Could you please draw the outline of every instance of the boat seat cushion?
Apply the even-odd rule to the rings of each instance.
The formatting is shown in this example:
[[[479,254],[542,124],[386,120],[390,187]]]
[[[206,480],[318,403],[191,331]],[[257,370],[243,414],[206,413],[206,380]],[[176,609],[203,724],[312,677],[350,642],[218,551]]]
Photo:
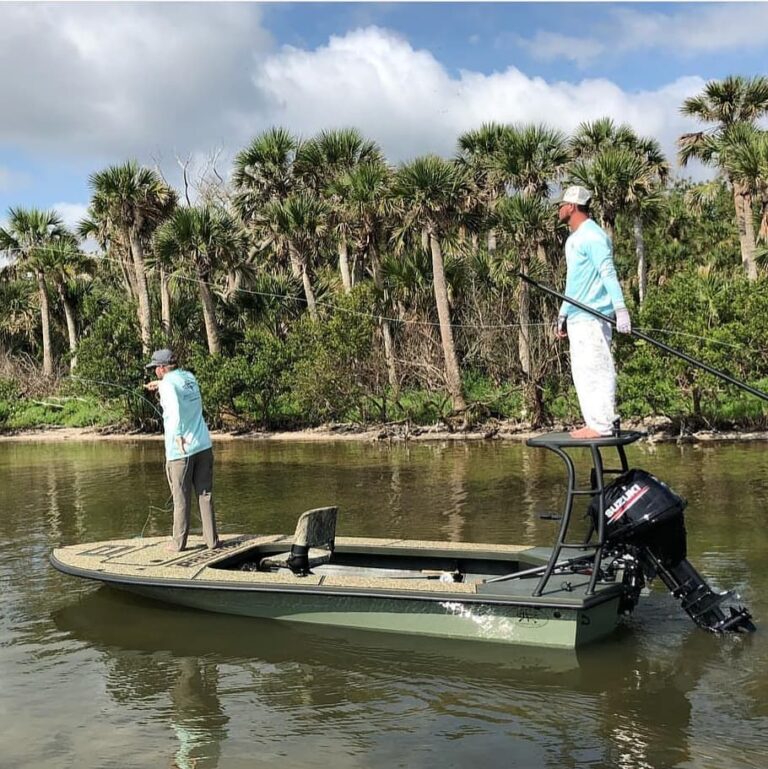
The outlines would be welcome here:
[[[269,556],[261,560],[260,569],[282,568],[290,568],[294,573],[307,575],[312,567],[329,562],[334,548],[337,512],[337,507],[325,507],[309,510],[302,514],[298,520],[291,551]]]

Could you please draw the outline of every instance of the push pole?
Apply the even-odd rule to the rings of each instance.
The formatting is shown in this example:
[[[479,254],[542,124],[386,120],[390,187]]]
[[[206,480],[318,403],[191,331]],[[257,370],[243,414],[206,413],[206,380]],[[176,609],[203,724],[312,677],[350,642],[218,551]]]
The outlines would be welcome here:
[[[728,374],[718,370],[682,351],[678,350],[639,331],[632,329],[630,335],[649,343],[666,352],[676,356],[697,367],[763,400],[768,402],[768,393],[753,387],[746,383],[736,379]],[[578,301],[568,297],[547,286],[542,285],[523,273],[516,273],[520,278],[541,291],[568,303],[614,326],[616,325],[616,320]]]

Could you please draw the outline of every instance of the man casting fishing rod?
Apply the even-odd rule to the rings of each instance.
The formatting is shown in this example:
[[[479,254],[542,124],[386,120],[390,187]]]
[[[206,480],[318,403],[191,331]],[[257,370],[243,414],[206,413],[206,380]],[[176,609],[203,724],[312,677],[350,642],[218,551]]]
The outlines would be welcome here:
[[[159,393],[164,423],[166,462],[166,473],[172,493],[174,510],[172,542],[167,546],[170,551],[183,551],[186,547],[190,526],[190,509],[193,488],[197,496],[204,538],[208,548],[213,549],[219,546],[212,495],[213,481],[213,457],[212,444],[202,410],[202,399],[197,381],[193,374],[177,366],[176,355],[169,348],[154,351],[151,361],[144,368],[153,369],[157,379],[146,383],[145,390]]]
[[[565,295],[615,320],[617,332],[631,333],[631,323],[613,262],[611,241],[602,228],[589,215],[591,192],[583,186],[569,186],[557,201],[559,221],[566,222],[571,231],[565,245],[567,269]],[[573,438],[594,438],[610,435],[618,417],[615,404],[616,374],[610,346],[612,334],[611,324],[566,301],[562,301],[557,324],[557,338],[569,338],[572,376],[585,426],[570,433]]]

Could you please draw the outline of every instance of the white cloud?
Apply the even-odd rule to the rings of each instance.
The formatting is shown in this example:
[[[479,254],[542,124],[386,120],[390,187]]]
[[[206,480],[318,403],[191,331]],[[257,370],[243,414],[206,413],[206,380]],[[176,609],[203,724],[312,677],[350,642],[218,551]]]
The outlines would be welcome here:
[[[380,141],[391,155],[402,157],[422,152],[445,150],[451,122],[445,115],[458,101],[461,82],[451,79],[442,65],[428,52],[414,50],[408,42],[393,33],[372,27],[350,33],[343,37],[332,37],[327,45],[312,52],[288,47],[268,58],[254,77],[256,88],[268,97],[268,110],[272,119],[304,134],[311,134],[322,128],[337,126],[355,126]]]
[[[86,216],[88,205],[87,203],[78,203],[58,202],[49,207],[58,213],[61,217],[66,227],[70,229],[75,229],[78,223]]]
[[[551,83],[527,76],[513,67],[488,75],[465,71],[453,78],[429,52],[414,50],[406,40],[382,29],[372,27],[335,38],[314,52],[287,47],[268,58],[253,80],[260,91],[267,95],[270,120],[307,135],[332,126],[353,125],[380,142],[391,159],[402,160],[424,152],[453,153],[458,135],[487,121],[511,123],[545,122],[569,133],[581,122],[606,115],[631,124],[639,133],[659,138],[668,154],[674,151],[674,139],[691,126],[678,114],[679,106],[685,98],[700,91],[705,82],[699,78],[683,78],[655,91],[628,93],[606,79]]]
[[[4,105],[0,143],[32,153],[90,162],[93,169],[134,156],[142,162],[158,161],[171,182],[178,184],[177,155],[203,159],[213,148],[223,147],[222,159],[228,158],[257,133],[276,123],[306,137],[324,128],[354,126],[380,143],[391,160],[400,161],[428,151],[452,155],[458,135],[487,121],[512,122],[542,121],[570,132],[582,121],[608,115],[660,140],[670,154],[677,136],[691,127],[678,113],[683,99],[700,91],[704,84],[700,78],[683,78],[654,91],[629,93],[605,79],[550,83],[512,68],[487,75],[465,70],[454,76],[430,52],[415,49],[406,39],[388,30],[370,26],[333,38],[315,50],[286,46],[275,50],[260,23],[258,6],[244,3],[62,4],[0,4],[0,99]],[[568,40],[557,42],[565,50]]]
[[[66,228],[72,232],[76,232],[79,222],[87,216],[88,203],[81,203],[57,202],[49,207],[58,213],[61,217]],[[100,247],[97,241],[92,238],[88,238],[80,242],[80,248],[87,253],[93,253],[100,252]]]
[[[590,33],[571,37],[540,30],[530,39],[515,36],[514,40],[539,60],[565,59],[583,67],[593,63],[603,56],[641,50],[663,50],[678,57],[762,47],[768,44],[768,3],[691,3],[672,13],[659,12],[647,4],[641,11],[624,7],[608,9],[590,21]]]
[[[546,61],[561,59],[575,63],[578,67],[586,67],[605,53],[606,45],[594,38],[578,37],[569,36],[545,31],[538,31],[532,39],[528,40],[516,35],[510,36],[510,39],[527,49],[529,53],[539,60]]]
[[[33,150],[67,153],[144,154],[177,141],[183,143],[210,142],[213,136],[232,136],[232,113],[258,99],[248,79],[255,55],[269,48],[269,37],[260,26],[258,6],[250,4],[105,3],[9,4],[0,4],[0,99],[4,105],[0,141]]]

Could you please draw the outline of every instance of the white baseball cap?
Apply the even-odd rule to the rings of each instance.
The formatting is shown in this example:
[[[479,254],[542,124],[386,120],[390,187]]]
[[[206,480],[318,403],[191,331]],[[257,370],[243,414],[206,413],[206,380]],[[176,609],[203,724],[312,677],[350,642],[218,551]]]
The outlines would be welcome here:
[[[580,205],[586,205],[592,197],[592,193],[583,186],[574,185],[568,187],[557,200],[558,205],[569,203]]]

